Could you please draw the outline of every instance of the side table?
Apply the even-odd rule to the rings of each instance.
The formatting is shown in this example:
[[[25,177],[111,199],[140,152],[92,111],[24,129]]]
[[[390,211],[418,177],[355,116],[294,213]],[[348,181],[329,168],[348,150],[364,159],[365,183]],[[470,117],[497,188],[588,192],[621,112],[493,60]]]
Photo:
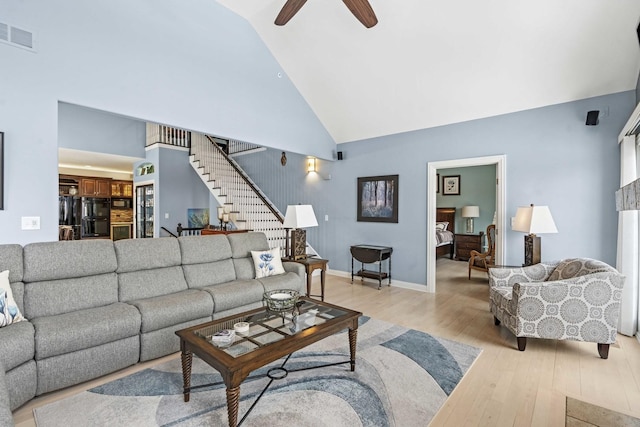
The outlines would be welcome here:
[[[391,280],[391,255],[393,251],[393,247],[379,246],[362,244],[360,245],[354,245],[349,248],[352,256],[351,265],[351,283],[353,283],[354,276],[359,276],[362,278],[378,279],[378,290],[380,290],[383,279],[388,279],[388,286],[390,286]],[[370,270],[365,269],[364,264],[378,264],[378,271]],[[354,273],[354,259],[359,261],[361,264],[361,269],[356,273]],[[388,260],[388,273],[382,272],[382,261]]]
[[[282,258],[282,261],[295,262],[304,265],[306,273],[307,279],[307,297],[320,297],[322,302],[324,301],[325,289],[325,274],[327,268],[328,260],[319,258],[307,258],[295,260],[290,258]],[[311,295],[312,273],[317,269],[321,269],[321,295]]]
[[[470,258],[470,254],[471,250],[475,250],[478,252],[482,252],[482,248],[484,239],[484,232],[480,232],[479,234],[455,234],[454,240],[455,244],[456,260],[466,261]]]

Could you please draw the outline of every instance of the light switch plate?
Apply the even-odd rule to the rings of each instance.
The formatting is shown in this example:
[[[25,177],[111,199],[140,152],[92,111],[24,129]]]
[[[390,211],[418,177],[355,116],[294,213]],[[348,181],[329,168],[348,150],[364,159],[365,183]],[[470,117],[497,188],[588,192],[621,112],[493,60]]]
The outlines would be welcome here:
[[[21,217],[21,225],[22,223],[21,229],[24,230],[36,230],[40,229],[40,217]]]

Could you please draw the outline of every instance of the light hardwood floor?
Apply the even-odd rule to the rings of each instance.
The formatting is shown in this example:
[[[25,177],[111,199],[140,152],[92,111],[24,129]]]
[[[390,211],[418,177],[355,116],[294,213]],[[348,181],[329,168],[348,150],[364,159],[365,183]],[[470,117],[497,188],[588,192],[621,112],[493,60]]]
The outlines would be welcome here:
[[[505,328],[494,325],[493,318],[488,309],[488,281],[484,273],[473,271],[471,280],[467,279],[466,263],[441,258],[437,262],[437,293],[431,294],[390,286],[377,291],[377,283],[355,281],[352,286],[349,278],[327,275],[326,301],[361,311],[367,316],[391,322],[478,347],[484,350],[433,420],[431,426],[565,426],[565,398],[568,396],[640,418],[640,343],[634,338],[618,335],[618,342],[610,348],[609,360],[599,359],[596,344],[574,342],[529,339],[525,352],[518,352],[515,339]],[[172,355],[161,359],[132,367],[88,383],[46,395],[33,400],[14,413],[14,418],[18,427],[35,426],[32,409],[177,356]],[[319,278],[314,278],[314,294],[319,286]]]

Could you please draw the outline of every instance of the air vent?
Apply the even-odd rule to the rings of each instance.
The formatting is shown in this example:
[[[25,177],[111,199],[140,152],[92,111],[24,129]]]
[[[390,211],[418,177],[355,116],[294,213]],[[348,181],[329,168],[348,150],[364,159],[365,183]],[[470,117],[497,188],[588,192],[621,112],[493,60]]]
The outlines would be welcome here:
[[[33,34],[30,32],[14,27],[11,27],[11,42],[27,48],[32,49],[33,47]]]
[[[10,25],[9,24],[0,22],[0,42],[8,44],[13,46],[23,48],[34,52],[34,40],[33,33]]]
[[[0,40],[7,41],[8,41],[8,37],[9,27],[8,25],[4,23],[0,23]]]

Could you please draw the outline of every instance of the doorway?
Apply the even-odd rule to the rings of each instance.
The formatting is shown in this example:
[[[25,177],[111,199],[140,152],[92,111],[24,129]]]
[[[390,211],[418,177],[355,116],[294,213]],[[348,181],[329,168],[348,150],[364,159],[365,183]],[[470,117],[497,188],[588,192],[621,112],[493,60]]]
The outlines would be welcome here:
[[[436,170],[441,169],[447,169],[474,166],[496,165],[496,264],[504,264],[505,243],[504,222],[505,214],[506,180],[506,155],[492,156],[432,162],[427,164],[427,245],[427,292],[435,293],[436,289],[435,250],[436,243],[435,234],[429,231],[435,229],[436,209]]]

